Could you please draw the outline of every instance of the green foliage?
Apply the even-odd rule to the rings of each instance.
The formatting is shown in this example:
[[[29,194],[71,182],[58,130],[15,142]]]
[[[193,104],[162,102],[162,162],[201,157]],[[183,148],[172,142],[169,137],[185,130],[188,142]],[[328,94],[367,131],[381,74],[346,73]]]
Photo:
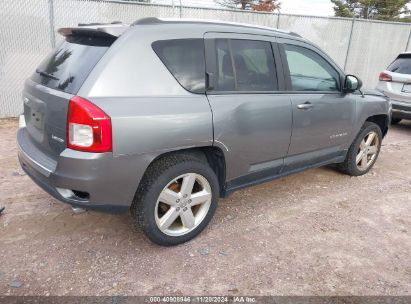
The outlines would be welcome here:
[[[407,6],[411,1],[409,0],[330,0],[334,5],[335,16],[342,17],[351,17],[369,19],[409,22],[411,17],[410,15],[410,11]]]

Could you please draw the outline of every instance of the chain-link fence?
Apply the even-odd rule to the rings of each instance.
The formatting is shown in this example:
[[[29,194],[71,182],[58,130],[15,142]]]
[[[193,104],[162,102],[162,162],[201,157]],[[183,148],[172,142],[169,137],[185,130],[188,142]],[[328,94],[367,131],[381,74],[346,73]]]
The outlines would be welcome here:
[[[333,18],[250,12],[194,7],[179,4],[179,0],[170,0],[168,4],[149,4],[126,1],[88,0],[1,0],[0,19],[0,117],[17,116],[22,110],[21,92],[24,80],[30,75],[41,60],[61,38],[56,33],[57,29],[64,26],[74,26],[79,23],[120,21],[132,22],[139,18],[152,16],[163,17],[211,19],[262,25],[295,32],[319,45],[342,67],[348,72],[359,76],[367,87],[375,87],[378,75],[400,52],[411,51],[411,24],[358,20],[342,18]]]

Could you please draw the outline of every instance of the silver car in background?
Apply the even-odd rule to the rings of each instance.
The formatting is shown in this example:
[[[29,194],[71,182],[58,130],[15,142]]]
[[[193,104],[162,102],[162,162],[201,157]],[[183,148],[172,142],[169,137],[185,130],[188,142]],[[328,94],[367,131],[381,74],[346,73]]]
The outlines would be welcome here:
[[[385,71],[380,74],[377,89],[390,98],[392,103],[392,124],[397,124],[403,119],[411,120],[411,53],[402,53],[391,63]]]

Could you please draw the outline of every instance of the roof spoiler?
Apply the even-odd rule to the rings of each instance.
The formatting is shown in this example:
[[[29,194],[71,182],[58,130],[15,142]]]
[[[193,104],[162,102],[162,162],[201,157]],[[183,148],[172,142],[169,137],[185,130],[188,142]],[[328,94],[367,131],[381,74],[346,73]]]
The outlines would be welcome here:
[[[65,37],[72,36],[85,36],[105,38],[117,38],[126,31],[129,27],[129,25],[118,22],[106,24],[101,23],[79,24],[79,27],[70,27],[62,28],[58,29],[58,33]]]

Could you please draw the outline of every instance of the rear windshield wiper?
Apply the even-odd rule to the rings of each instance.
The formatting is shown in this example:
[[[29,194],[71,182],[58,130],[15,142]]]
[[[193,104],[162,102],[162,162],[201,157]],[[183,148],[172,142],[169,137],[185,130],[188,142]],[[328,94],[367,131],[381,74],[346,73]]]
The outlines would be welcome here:
[[[50,78],[54,80],[58,80],[60,79],[52,75],[38,69],[36,69],[36,73],[40,74],[41,76]]]

